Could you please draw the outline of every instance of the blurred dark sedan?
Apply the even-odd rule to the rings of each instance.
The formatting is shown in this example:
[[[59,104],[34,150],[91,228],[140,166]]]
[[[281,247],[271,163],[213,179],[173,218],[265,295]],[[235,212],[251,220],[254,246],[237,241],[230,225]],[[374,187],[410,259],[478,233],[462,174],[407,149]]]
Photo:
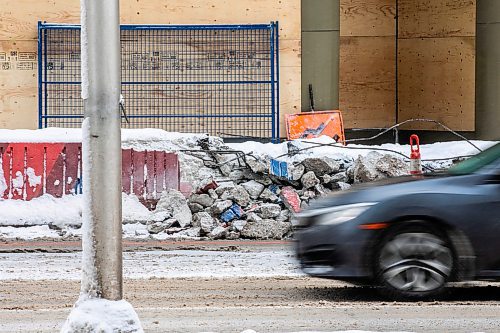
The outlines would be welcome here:
[[[351,190],[339,192],[315,202],[306,210],[297,215],[294,221],[297,255],[304,272],[310,275],[353,282],[360,281],[383,285],[395,298],[416,299],[428,298],[440,292],[447,282],[473,280],[500,280],[500,143],[457,165],[442,175],[427,175],[420,179],[412,177],[395,178],[356,187]]]

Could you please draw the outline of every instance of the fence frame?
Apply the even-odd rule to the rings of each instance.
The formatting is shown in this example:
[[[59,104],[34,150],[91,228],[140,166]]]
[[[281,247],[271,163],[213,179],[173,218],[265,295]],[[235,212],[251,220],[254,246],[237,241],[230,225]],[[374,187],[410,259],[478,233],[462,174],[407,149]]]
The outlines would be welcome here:
[[[204,115],[198,116],[200,118],[210,117],[221,118],[255,117],[268,118],[271,123],[269,137],[273,143],[279,141],[280,133],[279,125],[280,121],[279,78],[279,23],[274,21],[267,24],[221,25],[120,25],[120,31],[161,30],[176,30],[180,31],[189,30],[268,30],[270,37],[269,44],[270,54],[270,76],[268,81],[240,81],[236,82],[214,81],[203,83],[206,84],[236,84],[240,83],[251,84],[269,84],[270,88],[271,109],[268,114],[252,115],[233,114],[205,116]],[[47,46],[47,30],[80,30],[80,25],[47,23],[39,21],[38,28],[38,128],[44,128],[48,127],[48,119],[83,119],[83,108],[81,115],[60,115],[50,114],[48,103],[48,85],[55,84],[81,84],[81,82],[71,81],[48,81],[47,74]],[[182,115],[162,114],[148,115],[128,115],[129,118],[163,118],[182,117]],[[192,84],[189,82],[155,82],[155,84]],[[128,82],[122,80],[122,86],[129,84],[148,84],[139,82]],[[240,136],[231,135],[232,137],[241,138],[249,138],[244,136]],[[186,117],[196,117],[193,115],[183,115]],[[260,139],[266,139],[266,137],[260,137]]]

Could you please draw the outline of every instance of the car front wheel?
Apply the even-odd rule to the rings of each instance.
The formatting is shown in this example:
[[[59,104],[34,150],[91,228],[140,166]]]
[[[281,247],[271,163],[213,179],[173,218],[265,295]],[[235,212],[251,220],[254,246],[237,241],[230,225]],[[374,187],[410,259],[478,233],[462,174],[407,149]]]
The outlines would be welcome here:
[[[441,291],[452,273],[453,265],[453,253],[450,247],[443,237],[434,232],[430,232],[424,228],[417,227],[404,229],[389,235],[383,240],[378,253],[378,276],[386,288],[397,298],[411,299],[415,300],[428,298],[437,294]]]

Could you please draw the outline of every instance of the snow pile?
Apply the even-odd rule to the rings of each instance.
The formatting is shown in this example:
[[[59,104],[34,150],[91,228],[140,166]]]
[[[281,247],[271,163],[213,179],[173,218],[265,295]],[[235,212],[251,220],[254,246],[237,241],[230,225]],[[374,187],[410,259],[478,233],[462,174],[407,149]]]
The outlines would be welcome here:
[[[45,239],[47,238],[52,239],[56,239],[61,237],[61,234],[59,230],[50,229],[49,225],[37,225],[39,226],[22,227],[24,228],[8,226],[4,227],[0,227],[0,239],[22,239],[26,240]],[[77,235],[76,233],[71,235]]]
[[[56,229],[71,228],[79,228],[82,224],[82,211],[83,195],[69,195],[59,198],[46,194],[40,197],[35,198],[30,201],[16,200],[6,200],[0,199],[0,226],[8,226],[13,227],[46,225]],[[139,201],[134,195],[122,194],[123,217],[125,223],[131,222],[134,223],[138,221],[145,223],[154,219],[153,214],[143,205]],[[0,235],[4,231],[0,230]]]
[[[67,226],[79,227],[81,224],[81,196],[65,196],[61,198],[56,198],[50,195],[46,194],[30,201],[16,200],[6,200],[0,199],[0,226],[26,226],[45,225],[60,228]]]
[[[130,304],[124,300],[117,301],[113,301],[102,299],[85,299],[77,302],[74,307],[62,328],[61,333],[86,332],[96,332],[107,333],[122,332],[139,333],[144,332],[136,312]]]
[[[410,151],[410,146],[390,143],[379,145],[350,144],[345,146],[336,143],[332,138],[326,136],[322,136],[318,138],[303,140],[294,140],[293,143],[297,149],[316,147],[304,151],[288,160],[293,161],[301,161],[304,157],[312,155],[317,157],[330,156],[341,156],[346,158],[355,159],[359,156],[364,156],[370,153],[374,149],[383,149],[392,150],[409,157]],[[420,151],[423,159],[447,158],[452,159],[457,156],[472,155],[477,154],[479,151],[471,145],[465,141],[452,141],[448,142],[439,142],[431,144],[420,144]],[[236,150],[240,150],[246,153],[252,152],[257,155],[275,157],[289,152],[289,143],[285,142],[278,144],[248,141],[240,143],[227,143],[226,145]],[[471,140],[473,144],[484,150],[497,142],[494,141],[485,141]]]
[[[406,145],[386,144],[378,146],[356,145],[340,146],[328,137],[305,140],[298,140],[277,144],[248,141],[240,143],[225,143],[221,138],[200,134],[169,133],[158,129],[123,129],[122,134],[122,147],[137,150],[160,150],[178,153],[181,167],[181,180],[190,184],[194,191],[186,197],[176,190],[164,192],[153,211],[146,209],[134,195],[123,195],[123,233],[126,238],[148,239],[189,238],[234,239],[280,239],[290,235],[292,214],[308,206],[311,200],[329,193],[348,189],[354,184],[408,174],[410,146]],[[28,202],[9,200],[0,200],[0,238],[9,238],[23,236],[10,227],[47,225],[52,229],[38,229],[42,237],[53,237],[54,233],[61,237],[81,237],[81,196],[68,196],[58,199],[46,195]],[[40,130],[0,130],[0,142],[81,142],[82,134],[80,129],[49,128]],[[422,162],[427,169],[446,168],[455,163],[454,158],[477,153],[477,149],[468,143],[461,142],[446,142],[420,146],[423,159],[441,159],[445,160]],[[476,141],[472,142],[484,150],[495,142]],[[26,238],[32,238],[36,229],[26,230]],[[37,177],[30,177],[29,181],[34,184],[40,181]],[[0,173],[0,190],[5,187]]]

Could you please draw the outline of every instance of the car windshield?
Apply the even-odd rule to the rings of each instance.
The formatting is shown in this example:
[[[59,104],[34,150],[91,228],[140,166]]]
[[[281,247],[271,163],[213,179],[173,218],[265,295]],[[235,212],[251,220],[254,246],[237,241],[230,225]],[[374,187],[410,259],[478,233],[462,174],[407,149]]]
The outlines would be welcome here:
[[[469,174],[477,171],[483,167],[491,163],[500,158],[500,143],[495,145],[472,157],[460,163],[453,167],[448,170],[449,173],[455,175],[460,175]]]

